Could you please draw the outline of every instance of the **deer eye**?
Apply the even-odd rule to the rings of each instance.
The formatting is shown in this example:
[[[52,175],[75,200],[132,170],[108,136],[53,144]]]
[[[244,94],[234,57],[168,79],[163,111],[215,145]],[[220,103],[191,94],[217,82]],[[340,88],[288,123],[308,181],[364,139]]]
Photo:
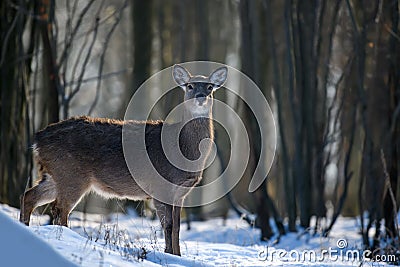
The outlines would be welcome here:
[[[188,84],[187,87],[189,90],[193,90],[194,88],[192,84]]]
[[[207,88],[208,91],[212,91],[213,90],[213,86],[212,85],[208,85]]]

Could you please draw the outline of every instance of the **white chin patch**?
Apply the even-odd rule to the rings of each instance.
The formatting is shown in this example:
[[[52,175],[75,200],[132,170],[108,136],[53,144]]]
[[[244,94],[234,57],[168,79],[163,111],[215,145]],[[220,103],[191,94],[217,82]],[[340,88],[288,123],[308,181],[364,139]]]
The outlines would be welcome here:
[[[193,107],[191,109],[192,114],[196,116],[208,116],[208,106],[205,104],[201,105],[203,106],[196,105]]]

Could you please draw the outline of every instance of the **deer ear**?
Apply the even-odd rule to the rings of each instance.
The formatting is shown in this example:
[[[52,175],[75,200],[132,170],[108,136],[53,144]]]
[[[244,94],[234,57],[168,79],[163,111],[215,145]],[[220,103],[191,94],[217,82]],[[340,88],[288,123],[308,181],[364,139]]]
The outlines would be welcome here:
[[[173,76],[174,80],[177,84],[178,85],[184,89],[185,89],[185,86],[189,81],[191,77],[191,74],[183,67],[179,65],[174,65],[173,68]]]
[[[216,89],[222,86],[225,82],[227,78],[227,74],[228,70],[227,67],[220,67],[210,74],[209,79],[210,80],[213,85],[214,83],[215,89]]]

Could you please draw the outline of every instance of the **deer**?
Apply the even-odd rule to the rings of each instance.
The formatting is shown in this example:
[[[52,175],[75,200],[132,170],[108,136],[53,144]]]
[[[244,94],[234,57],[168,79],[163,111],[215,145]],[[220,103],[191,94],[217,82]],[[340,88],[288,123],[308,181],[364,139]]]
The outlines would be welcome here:
[[[209,76],[193,75],[182,66],[177,64],[172,67],[172,75],[176,84],[184,90],[183,113],[181,122],[169,123],[161,120],[149,121],[120,120],[103,118],[96,118],[84,116],[74,117],[49,125],[35,134],[33,145],[34,160],[37,167],[39,180],[36,184],[21,195],[21,206],[20,221],[29,227],[31,214],[37,207],[51,203],[51,213],[53,217],[53,224],[68,227],[68,218],[70,213],[87,193],[94,192],[105,198],[140,200],[152,199],[164,233],[165,245],[165,253],[181,256],[179,243],[180,219],[184,198],[202,180],[203,168],[193,171],[181,169],[170,163],[164,152],[161,142],[161,132],[163,128],[170,129],[181,129],[179,133],[179,148],[182,154],[189,160],[196,160],[200,157],[199,145],[202,140],[208,140],[202,150],[209,155],[214,137],[214,132],[212,116],[213,92],[225,84],[228,71],[225,66],[216,69]],[[122,144],[122,128],[134,129],[144,124],[146,128],[145,135],[146,146],[149,145],[148,156],[161,176],[175,185],[182,185],[185,191],[177,196],[177,201],[172,204],[165,203],[153,197],[140,187],[132,176],[141,175],[144,180],[148,174],[146,170],[129,170],[125,161]],[[205,160],[199,164],[205,165]],[[151,186],[158,188],[156,184]],[[135,159],[140,162],[141,158]]]

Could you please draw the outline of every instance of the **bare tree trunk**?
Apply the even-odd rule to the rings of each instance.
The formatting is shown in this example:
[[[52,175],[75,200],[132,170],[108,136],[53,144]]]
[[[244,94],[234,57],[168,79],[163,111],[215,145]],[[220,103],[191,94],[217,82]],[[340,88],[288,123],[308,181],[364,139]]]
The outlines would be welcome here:
[[[258,46],[257,38],[254,36],[259,33],[258,25],[255,21],[259,19],[255,11],[258,11],[257,3],[252,1],[242,0],[240,3],[240,16],[242,28],[241,39],[241,54],[242,70],[245,74],[254,79],[256,83],[260,83],[256,69],[259,70],[259,56],[260,56],[254,48]],[[261,230],[261,240],[268,240],[273,234],[269,220],[270,216],[270,212],[268,204],[268,193],[265,181],[254,193],[257,217],[256,224]],[[243,114],[245,118],[244,122],[248,132],[254,133],[249,136],[250,146],[250,157],[246,172],[250,177],[253,173],[260,154],[260,135],[257,124],[250,110],[242,105]]]
[[[391,5],[387,11],[387,16],[390,17],[391,23],[391,29],[392,33],[388,42],[388,53],[390,56],[388,74],[388,84],[390,104],[389,109],[390,124],[389,132],[391,145],[389,149],[390,165],[389,176],[390,186],[386,189],[393,191],[386,193],[383,210],[384,210],[385,228],[388,235],[394,238],[398,238],[399,234],[395,223],[398,210],[396,207],[396,201],[392,197],[397,195],[399,172],[398,170],[399,166],[400,141],[399,143],[400,129],[400,121],[399,117],[400,113],[400,75],[398,71],[400,68],[400,44],[396,37],[399,33],[399,14],[400,10],[398,5]]]
[[[39,15],[41,19],[38,26],[40,34],[42,38],[43,50],[43,82],[47,98],[44,103],[47,105],[47,120],[45,124],[57,122],[59,121],[59,93],[61,89],[58,73],[56,49],[57,44],[54,35],[54,18],[55,0],[41,0],[39,6]]]
[[[151,65],[152,43],[152,1],[150,0],[143,1],[139,0],[134,0],[132,8],[133,10],[133,24],[134,32],[133,36],[134,40],[133,67],[133,93],[150,75]]]
[[[131,97],[145,80],[150,77],[151,67],[152,43],[152,10],[153,0],[148,0],[144,1],[140,0],[134,0],[132,6],[133,30],[134,53],[133,54],[133,75],[131,96],[130,96],[125,100],[129,101]],[[143,201],[139,201],[136,205],[133,205],[139,215],[143,215],[144,207]],[[129,103],[127,101],[124,107]]]
[[[395,115],[398,104],[398,84],[399,76],[392,70],[397,67],[399,57],[398,42],[392,42],[396,35],[393,31],[398,31],[398,6],[389,4],[384,1],[375,2],[372,7],[366,6],[364,2],[345,0],[350,16],[354,38],[354,45],[356,54],[357,72],[356,78],[357,83],[362,125],[365,137],[364,144],[362,148],[362,174],[359,192],[360,210],[362,233],[364,246],[373,251],[380,247],[380,238],[385,237],[394,237],[398,235],[395,225],[397,210],[393,196],[396,191],[398,175],[397,171],[398,163],[397,151],[398,141],[393,135],[398,126]],[[369,239],[369,231],[375,224],[375,232],[372,244]],[[364,227],[363,211],[367,210],[369,215],[367,226]],[[386,229],[384,235],[381,231],[381,225],[384,217]]]
[[[22,37],[26,24],[25,10],[32,10],[32,5],[23,1],[20,2],[21,7],[17,10],[6,1],[0,2],[0,42],[1,46],[0,63],[0,142],[1,149],[0,156],[0,202],[9,204],[16,207],[19,207],[19,195],[24,191],[27,179],[31,171],[30,149],[31,144],[30,136],[32,130],[30,126],[29,115],[29,101],[28,94],[29,88],[30,66],[31,59],[25,57],[24,46],[23,47]]]
[[[195,1],[196,12],[194,13],[198,14],[195,17],[197,30],[195,31],[196,35],[196,60],[209,60],[209,28],[207,14],[207,5],[208,1],[200,0]],[[197,220],[204,220],[203,208],[200,205],[199,207],[187,208],[185,209],[187,216],[188,229],[191,229],[190,222],[192,217]],[[182,50],[187,50],[186,46],[182,42]],[[198,186],[202,186],[205,180],[201,180]],[[183,40],[186,40],[183,34]],[[182,58],[181,60],[183,61],[186,59]],[[184,18],[183,21],[187,21]],[[190,194],[188,197],[191,198]],[[184,14],[181,15],[184,17]]]
[[[286,193],[285,197],[286,203],[286,208],[288,215],[288,227],[290,232],[296,232],[296,216],[297,218],[296,206],[295,191],[292,173],[290,171],[290,163],[289,159],[287,143],[285,133],[285,127],[283,119],[283,105],[281,80],[281,76],[279,71],[278,64],[277,53],[275,47],[275,43],[273,27],[271,17],[272,17],[271,8],[269,4],[270,0],[265,0],[265,8],[266,12],[265,17],[266,21],[267,37],[269,41],[268,46],[269,46],[273,72],[273,86],[276,97],[278,122],[280,137],[282,158],[283,162],[283,172],[284,184]]]

